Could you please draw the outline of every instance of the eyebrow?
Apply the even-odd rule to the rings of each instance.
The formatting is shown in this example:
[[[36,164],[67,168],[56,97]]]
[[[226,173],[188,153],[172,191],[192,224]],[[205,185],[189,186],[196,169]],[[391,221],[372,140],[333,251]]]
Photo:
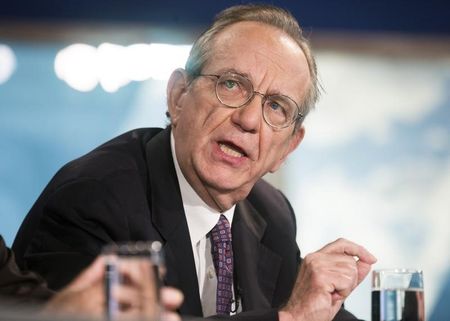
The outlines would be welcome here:
[[[249,74],[238,70],[233,68],[222,68],[224,69],[220,69],[215,73],[213,74],[221,75],[225,73],[235,73],[243,76],[249,79],[252,83],[253,85],[253,82]]]
[[[253,87],[254,87],[254,81],[251,76],[251,75],[245,72],[240,71],[234,68],[223,68],[214,73],[210,73],[208,74],[221,75],[229,72],[238,74],[245,77],[250,80],[250,83],[251,81]],[[278,95],[287,97],[294,101],[298,106],[300,106],[300,102],[299,104],[295,99],[288,95],[283,93],[278,90],[274,90],[276,91],[270,91],[263,93],[266,95]],[[254,88],[255,91],[260,92]]]

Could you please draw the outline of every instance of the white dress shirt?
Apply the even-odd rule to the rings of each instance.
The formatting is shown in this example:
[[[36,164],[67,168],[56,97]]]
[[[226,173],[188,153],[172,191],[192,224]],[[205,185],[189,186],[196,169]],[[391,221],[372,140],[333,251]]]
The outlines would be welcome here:
[[[197,194],[187,181],[184,176],[179,166],[175,151],[175,143],[173,133],[171,133],[171,147],[174,163],[179,184],[185,213],[189,231],[196,270],[203,313],[205,317],[216,314],[216,302],[217,278],[211,252],[211,243],[208,234],[217,223],[222,214],[227,218],[231,226],[235,209],[235,205],[226,211],[222,213],[214,209],[208,206]],[[233,292],[233,301],[234,303],[234,290]],[[235,308],[233,303],[232,311]]]

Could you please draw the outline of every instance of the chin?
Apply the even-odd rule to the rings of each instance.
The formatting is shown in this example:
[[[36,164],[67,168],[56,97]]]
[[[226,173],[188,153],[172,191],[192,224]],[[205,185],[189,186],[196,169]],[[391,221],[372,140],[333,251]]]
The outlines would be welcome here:
[[[200,179],[204,185],[214,189],[221,193],[237,192],[240,190],[247,190],[249,191],[252,187],[251,181],[247,179],[249,173],[245,170],[237,170],[221,164],[215,164],[217,166],[214,166],[214,161],[213,160],[209,162],[203,161],[204,166],[196,167],[199,169],[197,172]]]
[[[229,175],[225,174],[219,175],[210,175],[208,174],[204,179],[207,185],[221,193],[228,193],[245,194],[244,198],[249,192],[253,185],[248,182],[242,180],[242,175]]]

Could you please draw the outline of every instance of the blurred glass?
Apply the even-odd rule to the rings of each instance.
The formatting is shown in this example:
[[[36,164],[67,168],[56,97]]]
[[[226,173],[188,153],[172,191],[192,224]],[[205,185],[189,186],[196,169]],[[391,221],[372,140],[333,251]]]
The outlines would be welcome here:
[[[139,319],[144,318],[147,320],[159,320],[161,309],[159,291],[161,284],[161,278],[164,273],[164,260],[161,242],[156,241],[151,242],[139,242],[107,245],[103,250],[106,259],[105,268],[105,278],[106,316],[108,320],[119,320],[125,317]]]
[[[423,276],[422,271],[410,269],[384,269],[373,271],[372,280],[372,321],[425,321],[423,282]]]

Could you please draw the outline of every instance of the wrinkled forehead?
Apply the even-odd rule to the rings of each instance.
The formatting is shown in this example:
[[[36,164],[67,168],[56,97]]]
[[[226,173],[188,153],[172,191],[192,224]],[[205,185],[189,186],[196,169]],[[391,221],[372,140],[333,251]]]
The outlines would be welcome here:
[[[300,103],[310,82],[310,78],[308,64],[303,50],[291,37],[281,30],[269,25],[256,22],[240,22],[227,27],[215,36],[209,56],[202,72],[217,73],[229,70],[234,70],[244,74],[253,82],[255,88],[265,92],[282,93],[290,96]]]

